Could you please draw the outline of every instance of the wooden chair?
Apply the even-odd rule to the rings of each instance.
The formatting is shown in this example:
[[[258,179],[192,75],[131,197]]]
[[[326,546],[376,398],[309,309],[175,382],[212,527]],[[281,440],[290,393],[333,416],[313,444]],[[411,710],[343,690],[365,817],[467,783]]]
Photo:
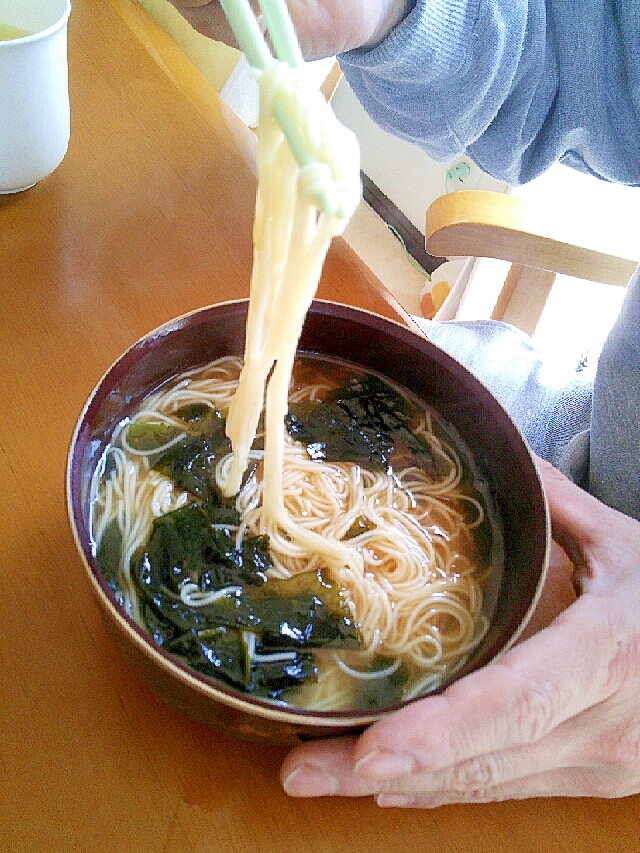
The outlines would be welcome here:
[[[484,191],[459,191],[439,197],[428,208],[426,220],[425,242],[428,253],[437,257],[459,257],[496,258],[511,262],[508,274],[490,315],[494,319],[504,319],[508,306],[517,298],[526,299],[530,315],[539,315],[544,307],[557,273],[602,283],[626,286],[640,259],[640,234],[632,255],[626,250],[619,252],[608,245],[594,215],[580,216],[559,204],[540,206],[510,195]]]

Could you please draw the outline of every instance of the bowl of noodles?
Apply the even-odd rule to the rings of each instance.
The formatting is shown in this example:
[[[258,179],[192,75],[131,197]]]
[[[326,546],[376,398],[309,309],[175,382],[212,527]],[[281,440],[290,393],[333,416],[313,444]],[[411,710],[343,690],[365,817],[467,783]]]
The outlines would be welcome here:
[[[401,705],[444,690],[453,681],[489,663],[516,641],[534,608],[544,580],[549,546],[549,525],[545,497],[532,455],[511,419],[487,389],[457,361],[401,324],[343,305],[315,300],[307,315],[288,382],[286,413],[269,426],[258,397],[255,436],[245,450],[245,463],[232,487],[234,458],[227,434],[227,420],[242,368],[248,305],[243,299],[206,308],[177,319],[147,335],[120,357],[96,386],[78,420],[68,459],[67,500],[72,531],[110,636],[136,672],[166,701],[198,720],[238,736],[282,741],[357,731]]]

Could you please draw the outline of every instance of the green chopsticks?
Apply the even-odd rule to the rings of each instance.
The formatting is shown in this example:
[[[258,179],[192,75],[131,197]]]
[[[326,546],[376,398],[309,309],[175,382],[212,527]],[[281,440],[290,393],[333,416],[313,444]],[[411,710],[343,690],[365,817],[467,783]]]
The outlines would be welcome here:
[[[300,47],[288,9],[284,0],[259,0],[261,10],[275,50],[276,56],[293,68],[300,67],[304,61]]]
[[[318,159],[310,149],[299,122],[286,98],[276,97],[273,103],[273,113],[300,168],[305,169],[316,165],[320,166],[319,179],[314,180],[311,196],[316,207],[327,215],[342,218],[345,214],[327,163]],[[265,71],[274,66],[275,61],[248,0],[219,0],[240,48],[253,68],[259,71]],[[259,0],[260,7],[277,59],[292,68],[300,68],[305,62],[285,0]]]
[[[241,49],[252,66],[260,70],[266,69],[274,62],[248,0],[219,0],[224,12]],[[278,59],[294,68],[301,66],[304,60],[291,18],[284,0],[259,0],[260,8]]]
[[[223,10],[240,48],[245,55],[250,65],[259,70],[265,70],[273,64],[273,59],[256,19],[249,4],[248,0],[220,0],[220,4]]]

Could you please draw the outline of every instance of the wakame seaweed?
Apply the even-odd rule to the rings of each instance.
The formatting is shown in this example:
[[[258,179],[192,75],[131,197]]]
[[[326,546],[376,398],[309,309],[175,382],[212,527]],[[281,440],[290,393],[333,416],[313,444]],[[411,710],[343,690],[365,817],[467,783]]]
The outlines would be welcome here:
[[[104,580],[112,591],[117,595],[119,586],[118,576],[120,561],[120,557],[122,550],[122,534],[117,519],[113,519],[106,527],[101,538],[100,544],[96,553],[96,559]]]
[[[375,710],[386,704],[391,705],[402,700],[408,679],[408,671],[406,665],[402,664],[393,670],[385,677],[377,679],[368,679],[362,683],[358,700],[359,708]],[[394,662],[388,658],[377,658],[372,662],[371,671],[385,669]]]
[[[292,658],[284,660],[264,660],[253,664],[251,670],[251,678],[248,689],[255,694],[272,698],[278,698],[288,689],[310,680],[317,680],[317,668],[310,652],[297,652]]]
[[[179,632],[204,630],[222,626],[252,631],[258,635],[264,648],[272,652],[324,647],[354,649],[359,647],[358,632],[341,600],[336,587],[322,584],[322,598],[318,593],[317,572],[304,573],[289,580],[272,580],[260,587],[239,583],[225,584],[229,589],[227,594],[208,604],[193,607],[183,602],[178,589],[171,590],[163,581],[161,574],[151,571],[147,550],[139,559],[134,576],[138,590],[147,605],[157,618],[169,623]],[[185,575],[182,582],[190,579]]]
[[[314,648],[358,649],[359,644],[358,632],[345,611],[336,613],[313,593],[299,594],[290,597],[281,595],[256,595],[257,587],[243,588],[208,605],[192,607],[165,588],[153,589],[146,587],[141,594],[144,598],[144,618],[155,642],[166,650],[177,655],[193,668],[206,675],[219,677],[244,690],[276,698],[282,691],[317,675],[311,654]],[[252,658],[247,648],[248,636],[257,640],[259,654]]]
[[[215,629],[202,631],[196,635],[181,635],[167,644],[167,650],[183,659],[189,666],[205,675],[215,676],[244,691],[274,699],[279,698],[283,692],[317,676],[317,671],[310,651],[270,655],[256,654],[251,650],[256,636],[247,632],[223,626]]]
[[[194,669],[206,675],[214,675],[242,689],[249,683],[250,673],[246,657],[246,647],[241,631],[224,627],[204,632],[202,637],[198,634],[180,634],[166,645],[168,651],[178,656]]]
[[[359,648],[359,636],[340,597],[339,588],[325,582],[319,572],[304,573],[289,580],[266,580],[266,572],[271,565],[267,536],[247,537],[238,549],[232,529],[212,524],[210,505],[193,502],[156,519],[148,541],[133,562],[132,573],[141,600],[143,616],[155,642],[203,674],[219,677],[244,690],[276,698],[285,690],[316,675],[311,653],[312,648]],[[193,606],[182,601],[179,589],[186,582],[195,583],[202,594],[228,589],[225,595],[208,604]],[[255,660],[247,650],[247,636],[261,652]]]
[[[179,594],[180,585],[185,581],[196,583],[202,592],[209,592],[236,585],[248,585],[266,582],[266,570],[271,566],[267,537],[262,536],[245,538],[240,549],[236,548],[235,539],[230,527],[218,527],[211,519],[212,510],[208,505],[192,502],[186,506],[168,513],[154,520],[151,534],[140,559],[139,581],[141,588],[158,588],[164,586],[171,592]]]
[[[343,537],[344,542],[357,537],[364,533],[372,531],[376,528],[376,524],[365,516],[363,515],[358,515],[349,528]]]
[[[156,455],[152,460],[152,468],[171,479],[176,485],[204,501],[213,501],[218,504],[225,503],[215,481],[215,465],[218,459],[228,454],[231,450],[230,443],[225,433],[225,417],[215,409],[208,407],[206,412],[197,412],[194,406],[177,411],[176,416],[184,415],[187,432],[182,439]]]
[[[360,378],[354,378],[345,385],[328,394],[323,401],[309,401],[290,405],[287,417],[287,427],[291,436],[305,445],[311,458],[318,461],[337,462],[344,461],[360,464],[374,470],[387,470],[392,463],[392,456],[399,450],[417,457],[422,467],[431,472],[436,467],[431,450],[408,428],[413,414],[406,398],[377,376],[367,375]]]

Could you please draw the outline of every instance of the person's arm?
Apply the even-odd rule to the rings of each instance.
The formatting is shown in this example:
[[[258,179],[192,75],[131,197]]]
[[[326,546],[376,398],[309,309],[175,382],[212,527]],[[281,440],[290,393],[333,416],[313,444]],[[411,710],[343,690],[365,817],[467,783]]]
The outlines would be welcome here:
[[[640,185],[640,3],[612,4],[602,0],[584,0],[579,9],[565,0],[418,0],[413,11],[376,49],[351,51],[339,59],[350,85],[373,119],[386,130],[422,147],[433,158],[447,163],[464,151],[487,172],[514,185],[528,181],[560,159],[573,166],[613,181]]]
[[[417,701],[374,724],[359,737],[310,742],[295,748],[284,761],[281,776],[286,791],[293,796],[347,795],[352,796],[375,795],[379,805],[428,807],[457,802],[476,802],[540,796],[581,796],[620,797],[640,792],[640,710],[638,704],[638,682],[640,670],[640,630],[635,603],[640,596],[640,523],[607,507],[571,483],[547,463],[539,463],[549,499],[554,535],[573,559],[581,595],[548,626],[513,649],[496,662],[452,685],[440,696]]]

